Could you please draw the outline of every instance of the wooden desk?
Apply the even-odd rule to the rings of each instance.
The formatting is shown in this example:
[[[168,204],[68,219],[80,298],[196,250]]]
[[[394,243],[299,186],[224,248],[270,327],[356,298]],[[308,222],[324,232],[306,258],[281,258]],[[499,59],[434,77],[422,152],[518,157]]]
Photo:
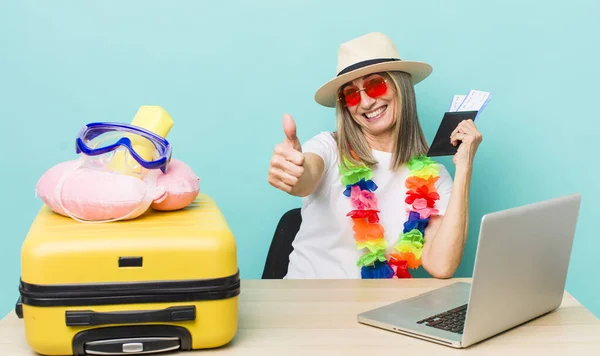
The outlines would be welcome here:
[[[243,280],[240,301],[238,334],[232,343],[221,349],[183,352],[177,354],[190,355],[322,355],[429,355],[463,354],[478,355],[600,355],[600,320],[567,293],[560,308],[554,312],[464,350],[458,350],[359,324],[355,317],[360,312],[428,291],[459,280],[470,281],[469,279],[442,280],[426,279],[408,280],[351,280],[337,281],[315,280],[308,281],[290,280]],[[0,323],[0,354],[15,356],[33,355],[25,341],[22,323],[12,311]]]

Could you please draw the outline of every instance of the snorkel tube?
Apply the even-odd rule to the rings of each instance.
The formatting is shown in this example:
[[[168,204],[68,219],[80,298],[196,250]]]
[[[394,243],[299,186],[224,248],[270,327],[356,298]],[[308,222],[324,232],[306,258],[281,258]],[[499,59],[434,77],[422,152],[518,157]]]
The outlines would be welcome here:
[[[138,110],[133,120],[132,119],[131,125],[144,129],[166,140],[166,138],[174,123],[170,115],[161,106],[141,106]],[[128,135],[133,151],[139,155],[144,161],[151,161],[153,158],[153,153],[156,149],[149,140],[142,139],[137,135]],[[128,164],[131,158],[131,153],[126,150],[118,150],[115,154],[110,165],[113,170],[126,174],[131,173],[130,164]],[[167,165],[161,170],[166,174]],[[136,174],[142,168],[138,168]]]

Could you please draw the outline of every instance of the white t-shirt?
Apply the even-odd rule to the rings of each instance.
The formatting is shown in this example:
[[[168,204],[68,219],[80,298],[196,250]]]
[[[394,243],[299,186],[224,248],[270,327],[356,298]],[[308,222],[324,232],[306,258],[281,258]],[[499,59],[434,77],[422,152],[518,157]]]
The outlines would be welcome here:
[[[364,254],[366,250],[357,250],[355,242],[352,219],[345,215],[353,209],[349,198],[342,194],[344,190],[338,168],[338,154],[335,140],[329,132],[321,132],[301,146],[303,151],[317,154],[324,159],[324,172],[317,188],[312,194],[302,199],[302,223],[293,243],[293,250],[285,279],[324,279],[361,278],[360,267],[356,265],[357,260]],[[389,249],[395,244],[403,230],[408,205],[404,202],[406,195],[405,181],[409,172],[406,165],[397,171],[392,173],[389,169],[392,153],[374,150],[373,154],[378,163],[373,169],[373,181],[378,187],[375,193],[379,210],[379,223],[383,226]],[[440,164],[440,177],[435,185],[440,197],[435,206],[440,215],[444,214],[450,197],[452,186],[452,179],[445,167]]]

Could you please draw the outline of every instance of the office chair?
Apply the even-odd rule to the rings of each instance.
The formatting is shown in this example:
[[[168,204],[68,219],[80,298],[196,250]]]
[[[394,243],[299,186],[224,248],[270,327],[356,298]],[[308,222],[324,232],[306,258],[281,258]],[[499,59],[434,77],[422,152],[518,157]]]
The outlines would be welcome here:
[[[262,276],[262,279],[281,279],[287,274],[290,254],[293,250],[292,244],[299,229],[302,221],[301,212],[301,208],[295,208],[284,213],[279,222],[275,231],[267,256]]]

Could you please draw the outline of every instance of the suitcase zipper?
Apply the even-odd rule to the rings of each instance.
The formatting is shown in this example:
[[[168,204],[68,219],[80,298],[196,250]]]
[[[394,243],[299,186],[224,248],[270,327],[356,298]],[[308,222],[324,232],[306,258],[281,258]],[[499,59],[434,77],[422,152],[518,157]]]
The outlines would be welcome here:
[[[119,283],[80,284],[58,285],[39,285],[31,284],[21,281],[19,289],[22,304],[36,306],[74,306],[142,303],[173,302],[213,300],[230,298],[240,294],[239,270],[234,275],[221,278],[184,281],[166,281]]]

